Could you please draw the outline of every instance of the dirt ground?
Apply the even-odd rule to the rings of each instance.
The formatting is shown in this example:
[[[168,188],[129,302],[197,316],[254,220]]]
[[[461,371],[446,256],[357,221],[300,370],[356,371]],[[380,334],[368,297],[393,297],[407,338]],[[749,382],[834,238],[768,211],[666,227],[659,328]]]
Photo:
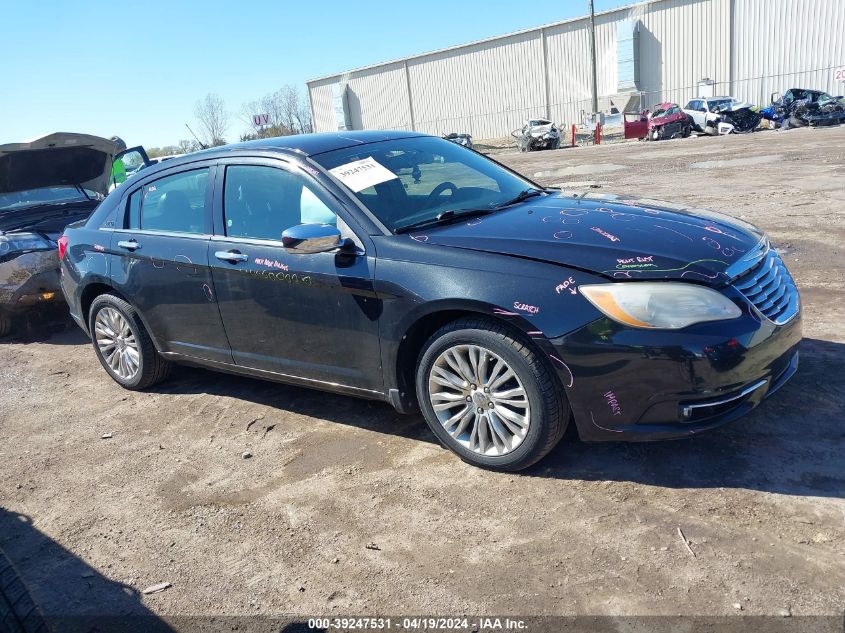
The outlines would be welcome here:
[[[799,372],[779,393],[746,419],[692,440],[650,444],[583,444],[571,433],[544,461],[523,474],[497,474],[470,467],[437,445],[421,417],[398,416],[388,405],[188,368],[148,394],[124,391],[106,377],[82,333],[62,315],[37,321],[21,334],[0,342],[0,547],[13,560],[45,613],[176,614],[515,614],[842,614],[845,603],[845,328],[845,127],[568,149],[532,154],[498,154],[497,159],[543,183],[639,194],[723,210],[762,226],[782,251],[803,295],[805,336]],[[141,591],[163,581],[171,587],[146,596]]]

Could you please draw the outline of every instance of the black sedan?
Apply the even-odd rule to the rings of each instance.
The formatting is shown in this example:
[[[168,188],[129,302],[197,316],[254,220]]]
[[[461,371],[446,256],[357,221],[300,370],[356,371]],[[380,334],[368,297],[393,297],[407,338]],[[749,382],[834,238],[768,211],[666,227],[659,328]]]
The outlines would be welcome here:
[[[261,140],[192,154],[140,172],[106,198],[89,220],[70,225],[59,242],[63,289],[76,322],[91,335],[94,351],[109,376],[128,389],[144,389],[165,378],[173,361],[390,402],[401,413],[421,410],[436,437],[463,459],[481,466],[515,471],[538,461],[558,443],[571,420],[584,440],[651,440],[689,436],[741,417],[778,389],[796,371],[801,328],[799,296],[790,275],[763,233],[739,220],[641,198],[573,195],[543,188],[487,158],[444,139],[402,132],[348,132]]]

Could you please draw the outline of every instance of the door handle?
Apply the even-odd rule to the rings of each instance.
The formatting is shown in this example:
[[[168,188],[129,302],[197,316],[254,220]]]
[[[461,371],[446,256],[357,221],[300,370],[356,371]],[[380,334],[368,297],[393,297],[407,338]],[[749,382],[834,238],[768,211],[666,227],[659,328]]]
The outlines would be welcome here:
[[[239,252],[235,250],[228,251],[219,251],[215,252],[215,257],[220,260],[225,261],[232,263],[242,262],[248,260],[248,256]]]
[[[136,240],[133,239],[128,241],[118,241],[117,246],[128,250],[133,251],[137,250],[140,246]]]

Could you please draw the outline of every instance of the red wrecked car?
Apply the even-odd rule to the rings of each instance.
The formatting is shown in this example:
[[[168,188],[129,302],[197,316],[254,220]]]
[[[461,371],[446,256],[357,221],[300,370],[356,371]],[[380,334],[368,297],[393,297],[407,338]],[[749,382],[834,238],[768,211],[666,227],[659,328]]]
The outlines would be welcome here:
[[[669,138],[686,137],[690,136],[692,124],[688,116],[677,103],[664,102],[654,107],[653,111],[645,110],[641,113],[624,113],[624,134],[626,139],[635,139],[659,140]]]

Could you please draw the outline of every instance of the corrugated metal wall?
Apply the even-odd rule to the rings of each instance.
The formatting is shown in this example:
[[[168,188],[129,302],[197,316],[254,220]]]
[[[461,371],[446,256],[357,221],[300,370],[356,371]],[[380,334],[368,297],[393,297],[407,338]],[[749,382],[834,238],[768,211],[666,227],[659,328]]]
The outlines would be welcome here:
[[[768,104],[772,92],[782,92],[792,87],[814,88],[839,96],[845,92],[845,84],[834,80],[834,68],[845,66],[845,0],[791,0],[787,2],[773,2],[769,0],[735,0],[734,31],[732,40],[734,91],[738,97],[760,104]]]
[[[617,95],[616,32],[621,20],[639,20],[639,77],[646,107],[667,100],[683,104],[697,94],[697,82],[706,77],[716,82],[715,94],[729,94],[761,104],[769,103],[769,93],[795,86],[821,88],[840,95],[845,87],[833,81],[833,66],[845,64],[845,0],[654,0],[596,15],[597,77],[600,109],[607,111],[612,103],[622,109],[628,95]],[[479,139],[505,136],[526,118],[547,116],[562,124],[580,122],[591,106],[589,21],[582,18],[309,82],[316,130],[324,131],[336,129],[331,103],[331,84],[347,81],[353,126],[357,129],[402,128],[434,133],[469,132]]]
[[[500,136],[520,126],[523,119],[530,115],[543,114],[545,101],[541,43],[538,33],[530,32],[447,52],[439,53],[408,61],[416,130],[435,134],[469,131],[475,135],[484,134],[495,130]]]

